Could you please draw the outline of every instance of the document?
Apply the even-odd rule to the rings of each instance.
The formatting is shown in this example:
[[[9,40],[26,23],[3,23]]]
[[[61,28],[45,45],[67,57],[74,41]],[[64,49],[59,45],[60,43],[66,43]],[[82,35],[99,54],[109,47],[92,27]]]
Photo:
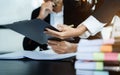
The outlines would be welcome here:
[[[38,60],[57,60],[67,58],[72,57],[76,55],[76,53],[72,53],[62,54],[58,54],[54,52],[54,51],[50,49],[51,50],[41,51],[18,51],[9,53],[3,54],[0,55],[0,59],[21,59],[26,57],[31,59]]]
[[[11,24],[1,25],[0,26],[1,27],[5,27],[13,30],[31,39],[32,40],[33,40],[41,44],[46,44],[48,39],[50,38],[54,38],[51,36],[49,36],[44,33],[45,29],[45,28],[49,28],[56,31],[60,31],[58,30],[46,22],[40,19],[34,19],[32,20],[27,20],[15,22]],[[58,39],[60,38],[55,38]]]

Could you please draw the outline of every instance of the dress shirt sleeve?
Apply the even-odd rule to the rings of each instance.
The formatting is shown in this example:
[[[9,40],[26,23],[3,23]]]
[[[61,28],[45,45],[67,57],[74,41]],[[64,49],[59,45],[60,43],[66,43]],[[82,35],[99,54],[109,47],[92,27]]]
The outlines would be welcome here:
[[[85,25],[87,27],[88,31],[86,31],[83,35],[79,36],[82,38],[86,38],[90,36],[94,36],[96,33],[100,32],[105,25],[105,23],[102,23],[98,21],[95,17],[91,16],[89,16],[85,21],[80,24],[81,25]]]

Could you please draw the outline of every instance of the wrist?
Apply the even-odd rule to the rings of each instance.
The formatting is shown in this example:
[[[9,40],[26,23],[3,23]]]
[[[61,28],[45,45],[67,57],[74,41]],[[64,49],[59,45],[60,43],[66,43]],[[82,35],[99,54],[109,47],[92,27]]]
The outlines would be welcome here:
[[[70,52],[77,52],[77,44],[73,43],[72,44],[71,49],[72,51]]]
[[[86,26],[82,24],[83,25],[79,25],[76,29],[76,35],[79,36],[83,34],[87,31],[87,27]]]
[[[44,17],[40,15],[36,18],[39,19],[44,20]]]

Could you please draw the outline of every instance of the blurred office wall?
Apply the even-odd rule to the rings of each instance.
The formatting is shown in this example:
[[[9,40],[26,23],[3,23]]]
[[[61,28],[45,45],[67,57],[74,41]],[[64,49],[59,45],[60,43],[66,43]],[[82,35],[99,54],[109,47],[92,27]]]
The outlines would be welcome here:
[[[0,25],[8,24],[14,22],[24,20],[29,20],[31,18],[31,14],[34,9],[40,6],[43,1],[44,0],[0,0]],[[22,43],[24,36],[9,29],[0,29],[0,52],[9,51],[13,51],[20,50],[24,49],[22,47]]]

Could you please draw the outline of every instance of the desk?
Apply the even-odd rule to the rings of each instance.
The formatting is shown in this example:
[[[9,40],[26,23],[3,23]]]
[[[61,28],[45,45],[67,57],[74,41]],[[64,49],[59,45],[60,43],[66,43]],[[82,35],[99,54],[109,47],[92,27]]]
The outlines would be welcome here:
[[[27,60],[0,60],[0,75],[75,75],[75,71],[73,62],[63,61],[43,61]]]

